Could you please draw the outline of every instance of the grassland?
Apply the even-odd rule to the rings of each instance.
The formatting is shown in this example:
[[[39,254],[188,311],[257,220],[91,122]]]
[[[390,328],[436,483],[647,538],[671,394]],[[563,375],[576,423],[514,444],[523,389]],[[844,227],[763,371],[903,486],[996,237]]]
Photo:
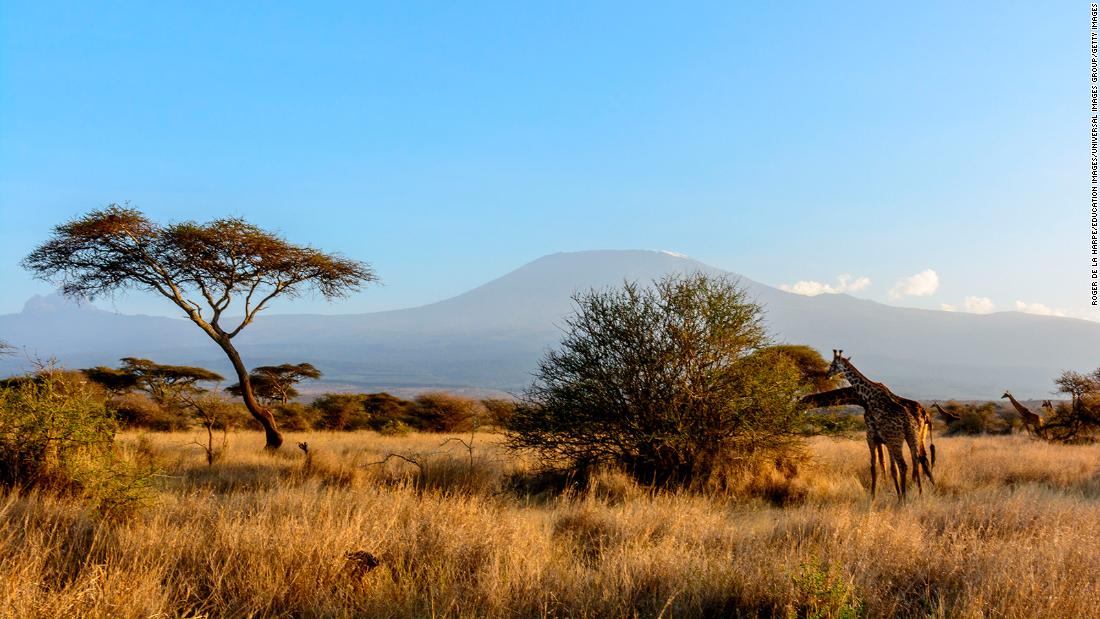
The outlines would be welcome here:
[[[388,437],[367,433],[290,435],[287,445],[307,440],[314,455],[308,468],[302,452],[291,447],[267,456],[257,434],[232,434],[224,458],[208,467],[192,433],[123,435],[123,448],[155,462],[163,472],[151,503],[121,521],[99,520],[75,499],[33,493],[0,495],[0,615],[14,617],[350,616],[387,617],[636,617],[771,616],[1096,617],[1100,590],[1100,446],[1056,446],[1020,437],[939,438],[938,487],[899,506],[890,492],[869,502],[866,446],[859,438],[810,440],[807,460],[796,469],[757,471],[737,496],[713,497],[644,491],[622,475],[607,472],[576,491],[555,494],[509,481],[532,466],[504,451],[497,436],[479,435],[472,453],[454,440],[442,447],[439,435]],[[357,574],[344,553],[367,550],[382,561],[375,569]],[[410,456],[424,469],[397,458],[377,465],[388,452]]]

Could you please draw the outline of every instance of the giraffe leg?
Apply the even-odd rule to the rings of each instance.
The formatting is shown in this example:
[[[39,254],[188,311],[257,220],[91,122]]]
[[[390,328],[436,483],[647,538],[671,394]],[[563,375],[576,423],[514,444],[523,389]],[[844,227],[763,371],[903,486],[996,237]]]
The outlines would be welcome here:
[[[870,488],[872,503],[876,492],[877,472],[875,459],[876,449],[878,449],[875,441],[869,433],[867,439],[870,455],[870,468],[871,484]],[[879,451],[880,460],[881,458],[881,451]]]
[[[912,475],[920,494],[923,494],[921,475],[922,471],[933,486],[935,483],[924,442],[923,429],[919,435],[908,439],[913,467]]]
[[[900,441],[889,444],[888,447],[892,459],[896,468],[896,478],[898,481],[898,498],[899,502],[903,500],[907,492],[907,482],[908,466],[904,458],[904,452]]]
[[[896,463],[892,454],[890,456],[890,477],[894,486],[896,494],[900,495],[902,491],[899,482],[898,468]]]
[[[913,464],[912,476],[914,482],[918,489],[918,494],[923,494],[923,490],[921,480],[919,463],[921,459],[916,437],[910,434],[906,438],[910,453],[910,459]]]

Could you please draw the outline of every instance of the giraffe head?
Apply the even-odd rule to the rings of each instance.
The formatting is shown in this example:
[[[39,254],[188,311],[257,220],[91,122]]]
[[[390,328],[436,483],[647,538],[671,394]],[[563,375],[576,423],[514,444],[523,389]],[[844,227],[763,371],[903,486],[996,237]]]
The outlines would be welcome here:
[[[1001,397],[1003,399],[1007,399],[1013,397],[1007,389]]]
[[[830,379],[838,375],[843,375],[845,369],[844,362],[845,360],[842,355],[842,350],[833,349],[833,357],[832,362],[826,372],[826,378]]]
[[[1053,409],[1052,401],[1048,400],[1044,400],[1041,405],[1041,408]]]

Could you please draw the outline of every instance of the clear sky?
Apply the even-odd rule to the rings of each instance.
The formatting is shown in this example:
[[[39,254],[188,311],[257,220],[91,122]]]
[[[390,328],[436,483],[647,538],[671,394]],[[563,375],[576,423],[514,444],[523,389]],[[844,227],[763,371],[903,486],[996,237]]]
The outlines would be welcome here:
[[[501,2],[497,3],[55,2],[6,0],[0,9],[0,313],[19,311],[28,296],[51,290],[22,271],[17,262],[60,222],[108,203],[128,200],[160,221],[240,215],[295,240],[372,262],[386,283],[336,305],[305,299],[277,311],[359,312],[419,305],[464,291],[549,252],[614,248],[670,249],[768,284],[814,293],[846,273],[853,295],[899,305],[985,311],[1024,307],[1100,319],[1088,302],[1088,169],[1089,9],[1087,3],[783,3]],[[170,314],[168,302],[125,296],[107,308]]]

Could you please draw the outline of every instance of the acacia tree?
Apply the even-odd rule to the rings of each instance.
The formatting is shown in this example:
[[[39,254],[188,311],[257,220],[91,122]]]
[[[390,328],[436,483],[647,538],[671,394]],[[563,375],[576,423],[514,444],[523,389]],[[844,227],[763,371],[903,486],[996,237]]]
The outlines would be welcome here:
[[[117,369],[100,366],[82,370],[87,377],[113,393],[120,394],[135,388],[145,391],[160,406],[177,408],[186,402],[188,397],[192,397],[205,390],[198,387],[199,382],[219,382],[225,379],[221,375],[201,367],[159,364],[147,359],[128,357],[121,359],[123,366]]]
[[[249,376],[255,396],[269,404],[278,402],[284,405],[299,394],[294,385],[306,379],[319,379],[322,375],[321,371],[308,362],[298,364],[283,364],[276,366],[261,366],[253,369]],[[227,393],[237,396],[242,396],[242,388],[239,382],[226,388]]]
[[[128,289],[150,290],[170,300],[223,350],[237,374],[245,407],[264,428],[267,448],[276,449],[284,442],[271,412],[257,401],[251,387],[249,373],[232,341],[276,296],[293,297],[312,289],[328,300],[344,296],[377,277],[368,264],[290,243],[239,218],[218,219],[202,224],[190,222],[159,225],[134,208],[114,204],[55,227],[51,238],[23,259],[23,266],[41,279],[58,283],[66,296],[92,299],[100,295]],[[222,325],[222,318],[235,301],[234,311],[242,316],[234,324]]]
[[[795,443],[802,418],[799,400],[807,384],[791,357],[770,347],[761,311],[733,281],[699,274],[665,277],[648,288],[631,282],[616,290],[592,291],[573,296],[578,312],[565,320],[565,334],[558,350],[547,353],[509,423],[508,436],[511,447],[535,451],[546,461],[582,470],[604,461],[620,464],[641,481],[693,485],[723,484],[730,473],[757,460],[765,454],[781,454]]]

